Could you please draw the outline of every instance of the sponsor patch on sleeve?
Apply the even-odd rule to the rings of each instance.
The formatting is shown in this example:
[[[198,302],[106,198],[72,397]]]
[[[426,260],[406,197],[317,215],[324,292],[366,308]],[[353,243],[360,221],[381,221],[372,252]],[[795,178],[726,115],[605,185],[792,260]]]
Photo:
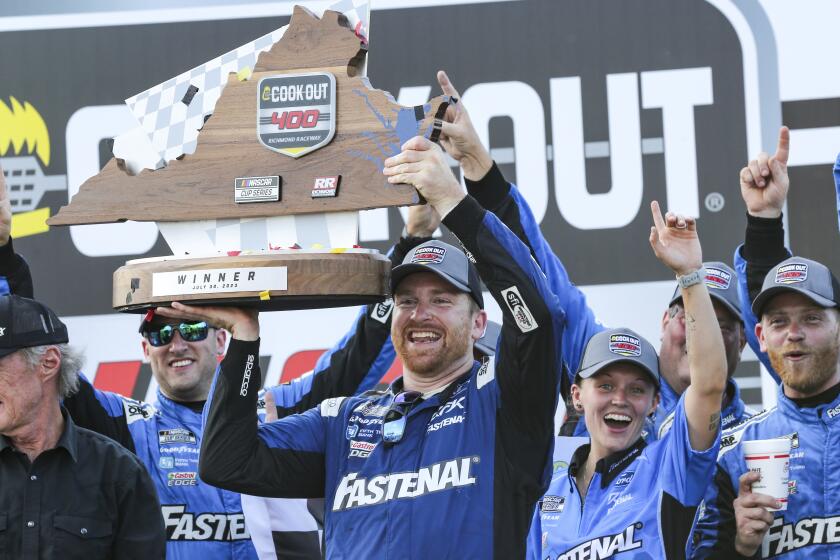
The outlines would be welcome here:
[[[125,411],[127,425],[137,421],[150,419],[155,413],[154,406],[131,399],[123,399],[123,406]]]
[[[537,329],[538,325],[516,286],[512,286],[501,292],[505,302],[521,332],[526,333]]]
[[[335,398],[331,398],[326,400],[321,403],[320,407],[321,417],[337,417],[339,412],[342,401],[347,397],[337,397]]]
[[[393,299],[388,299],[375,305],[374,304],[371,314],[371,318],[383,324],[386,323],[392,312],[394,304],[393,303]]]
[[[495,357],[488,357],[481,365],[476,376],[476,385],[477,389],[480,389],[495,378]]]

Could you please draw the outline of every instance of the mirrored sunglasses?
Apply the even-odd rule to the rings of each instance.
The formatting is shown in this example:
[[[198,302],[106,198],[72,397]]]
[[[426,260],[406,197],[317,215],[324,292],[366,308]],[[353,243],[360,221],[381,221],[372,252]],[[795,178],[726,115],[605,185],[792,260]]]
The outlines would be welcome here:
[[[382,438],[385,443],[394,444],[400,442],[404,436],[407,419],[406,418],[413,405],[421,400],[422,393],[415,391],[406,391],[397,395],[383,418],[382,433]]]
[[[144,335],[151,345],[155,347],[165,346],[171,342],[176,330],[185,342],[197,342],[206,339],[208,335],[210,327],[207,323],[203,321],[197,322],[186,322],[175,325],[168,324],[156,329],[147,329],[144,333]]]

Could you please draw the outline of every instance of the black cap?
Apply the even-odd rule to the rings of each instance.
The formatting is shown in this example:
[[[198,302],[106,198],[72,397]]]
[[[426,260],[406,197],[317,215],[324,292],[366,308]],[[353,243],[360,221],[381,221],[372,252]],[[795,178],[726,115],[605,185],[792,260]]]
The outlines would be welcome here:
[[[813,301],[821,307],[838,307],[838,298],[840,298],[840,285],[836,278],[826,266],[818,262],[800,257],[791,257],[777,265],[769,271],[764,280],[761,291],[752,303],[753,314],[760,319],[764,308],[769,301],[781,292],[790,291],[800,293]]]
[[[704,282],[711,297],[719,302],[734,315],[737,319],[742,320],[738,290],[738,284],[737,273],[729,266],[721,262],[707,262],[702,264],[705,270]],[[677,285],[670,301],[669,307],[682,300],[681,287]]]
[[[0,357],[8,355],[18,350],[26,348],[47,345],[67,343],[69,340],[66,326],[53,311],[43,304],[34,300],[14,295],[0,296]]]
[[[417,246],[408,253],[401,264],[396,267],[391,271],[390,285],[392,294],[400,282],[410,274],[418,272],[432,272],[448,282],[459,290],[470,294],[482,310],[484,305],[480,279],[477,270],[468,259],[462,250],[441,241],[433,240]]]

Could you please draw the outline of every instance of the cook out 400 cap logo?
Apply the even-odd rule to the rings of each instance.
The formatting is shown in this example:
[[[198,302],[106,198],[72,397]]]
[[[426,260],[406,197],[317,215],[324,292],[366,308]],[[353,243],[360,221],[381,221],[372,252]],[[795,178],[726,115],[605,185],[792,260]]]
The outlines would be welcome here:
[[[438,264],[443,262],[446,253],[446,249],[439,247],[430,246],[417,249],[411,259],[410,263],[429,264]]]
[[[634,356],[636,357],[641,355],[641,347],[640,340],[633,336],[626,334],[614,334],[610,336],[609,343],[609,351],[615,354],[626,356]]]
[[[258,94],[257,126],[258,138],[261,144],[274,151],[296,158],[303,156],[331,142],[335,132],[336,86],[335,78],[332,74],[324,72],[279,75],[262,78],[259,82],[257,90]]]
[[[803,263],[792,263],[787,265],[781,266],[777,269],[775,277],[775,283],[780,284],[790,284],[803,282],[807,279],[808,269],[808,265]]]
[[[706,267],[705,281],[706,287],[724,290],[728,289],[731,283],[731,274],[723,269]]]

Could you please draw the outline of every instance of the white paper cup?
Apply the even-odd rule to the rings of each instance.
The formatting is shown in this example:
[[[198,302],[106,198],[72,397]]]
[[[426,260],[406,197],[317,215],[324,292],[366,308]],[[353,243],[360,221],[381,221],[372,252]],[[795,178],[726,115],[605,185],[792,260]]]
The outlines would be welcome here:
[[[758,472],[761,476],[760,480],[752,484],[752,491],[772,496],[782,504],[779,509],[768,508],[769,511],[781,511],[787,509],[788,497],[789,462],[791,446],[791,439],[786,437],[773,439],[761,440],[743,441],[742,446],[747,467],[751,471]]]

